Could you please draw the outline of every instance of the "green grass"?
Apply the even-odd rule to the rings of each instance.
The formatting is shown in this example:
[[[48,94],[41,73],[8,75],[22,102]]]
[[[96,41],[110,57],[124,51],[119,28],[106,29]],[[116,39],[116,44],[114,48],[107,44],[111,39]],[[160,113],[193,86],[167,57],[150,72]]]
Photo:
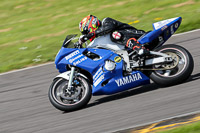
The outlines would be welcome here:
[[[196,122],[196,123],[191,124],[179,127],[178,127],[174,129],[166,130],[167,131],[155,132],[158,133],[200,133],[200,122]]]
[[[97,15],[101,20],[105,17],[111,17],[125,23],[133,22],[138,19],[139,23],[133,23],[132,25],[139,29],[144,29],[145,31],[152,30],[152,23],[156,22],[155,18],[160,18],[161,20],[179,16],[183,18],[182,24],[177,33],[200,28],[200,0],[193,0],[193,1],[174,8],[175,5],[189,1],[187,0],[116,0],[58,0],[1,0],[0,3],[0,72],[8,71],[13,69],[17,69],[50,61],[53,61],[58,50],[60,49],[62,42],[67,34],[78,33],[80,36],[78,25],[82,18],[89,14]],[[37,63],[34,59],[40,59]],[[27,49],[22,50],[23,47]]]

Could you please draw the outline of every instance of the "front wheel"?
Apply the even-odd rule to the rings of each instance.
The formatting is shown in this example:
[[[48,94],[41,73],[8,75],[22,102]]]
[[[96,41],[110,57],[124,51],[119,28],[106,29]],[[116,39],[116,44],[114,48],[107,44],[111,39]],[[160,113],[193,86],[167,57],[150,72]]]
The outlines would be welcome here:
[[[181,83],[188,79],[191,74],[193,70],[194,64],[193,59],[190,53],[184,48],[180,46],[172,44],[168,44],[170,45],[165,45],[155,50],[155,51],[167,54],[171,56],[172,56],[173,62],[170,64],[162,65],[166,68],[170,68],[171,67],[173,69],[165,70],[157,70],[153,71],[150,75],[150,78],[156,83],[162,86],[169,86]],[[159,67],[155,65],[154,67]]]
[[[72,111],[83,108],[85,106],[86,106],[90,99],[92,94],[91,89],[92,91],[91,87],[86,79],[81,76],[78,76],[74,79],[72,87],[70,90],[67,90],[68,84],[68,80],[62,78],[58,78],[53,81],[49,89],[49,99],[53,106],[58,109],[62,111]]]

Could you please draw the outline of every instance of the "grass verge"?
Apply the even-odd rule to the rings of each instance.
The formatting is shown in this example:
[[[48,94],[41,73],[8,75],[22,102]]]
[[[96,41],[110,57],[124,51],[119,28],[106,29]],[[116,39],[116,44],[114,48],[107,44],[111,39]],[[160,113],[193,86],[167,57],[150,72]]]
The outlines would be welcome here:
[[[194,123],[182,126],[172,129],[169,129],[164,131],[156,132],[157,133],[200,133],[200,122],[195,122],[197,123]]]
[[[200,28],[200,0],[164,0],[160,1],[156,0],[120,0],[122,1],[114,0],[89,0],[85,1],[81,0],[77,0],[73,1],[69,0],[33,0],[35,1],[25,0],[15,1],[1,0],[0,5],[0,73],[33,65],[44,63],[49,61],[53,61],[58,50],[60,49],[62,42],[67,34],[80,34],[78,27],[80,20],[88,14],[92,14],[98,16],[101,20],[105,17],[111,17],[125,23],[129,23],[139,29],[142,29],[146,31],[152,30],[152,23],[162,20],[179,16],[183,18],[182,24],[177,32],[182,32]]]

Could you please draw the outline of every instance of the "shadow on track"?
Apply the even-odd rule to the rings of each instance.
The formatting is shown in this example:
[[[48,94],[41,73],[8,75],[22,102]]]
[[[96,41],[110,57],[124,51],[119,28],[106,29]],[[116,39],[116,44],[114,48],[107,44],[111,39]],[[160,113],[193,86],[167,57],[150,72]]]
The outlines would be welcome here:
[[[162,87],[154,83],[151,83],[151,84],[143,86],[138,87],[122,92],[116,94],[110,95],[107,96],[96,100],[91,103],[88,104],[85,108],[85,109],[88,108],[101,104],[112,101],[117,100],[118,100],[132,96],[141,94],[152,91],[156,90],[160,88],[164,88],[166,87]],[[182,84],[193,81],[200,79],[200,73],[196,73],[198,74],[191,75],[190,78],[183,83]],[[65,113],[70,113],[68,112],[62,112]],[[74,112],[73,110],[72,112]]]
[[[90,103],[85,107],[83,109],[89,108],[97,105],[112,101],[117,100],[118,100],[129,97],[135,95],[141,94],[147,92],[155,90],[161,87],[159,87],[159,86],[154,83],[151,83],[151,84],[143,86],[140,86],[126,91],[120,92],[116,94],[110,95],[108,95],[102,98],[96,100],[91,103]],[[63,114],[77,111],[79,110],[76,110],[74,111],[63,112]]]
[[[129,97],[135,95],[141,94],[147,92],[155,90],[161,87],[159,87],[159,86],[154,83],[147,85],[138,87],[133,89],[122,92],[108,96],[98,99],[93,102],[88,104],[85,108],[87,108],[98,105],[104,103],[116,100],[118,100]]]
[[[196,73],[198,74],[191,75],[190,77],[185,83],[193,81],[200,79],[200,73]]]
[[[153,83],[151,83],[151,84],[143,86],[138,87],[133,89],[122,92],[108,96],[98,99],[93,102],[88,104],[85,108],[87,108],[98,105],[104,103],[112,101],[121,99],[136,95],[148,92],[161,88],[166,88],[164,87],[158,86],[157,84]],[[200,79],[200,73],[196,73],[198,74],[191,75],[189,79],[186,82],[182,83],[182,84],[196,80]]]

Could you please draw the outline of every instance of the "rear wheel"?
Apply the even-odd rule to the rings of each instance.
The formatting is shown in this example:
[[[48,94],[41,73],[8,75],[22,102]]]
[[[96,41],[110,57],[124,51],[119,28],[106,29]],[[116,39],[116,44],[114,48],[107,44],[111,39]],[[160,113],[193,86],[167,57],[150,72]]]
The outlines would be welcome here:
[[[78,76],[74,79],[73,83],[73,87],[69,90],[67,89],[68,85],[68,80],[61,78],[55,79],[52,83],[49,89],[49,99],[53,106],[62,111],[72,111],[83,108],[88,103],[90,99],[92,94],[91,90],[92,90],[90,85],[88,81],[84,78],[82,76]]]
[[[168,44],[170,45],[165,45],[155,50],[155,51],[168,54],[169,55],[172,57],[173,61],[172,63],[163,65],[162,66],[156,65],[155,64],[154,68],[163,67],[167,69],[169,70],[158,70],[154,71],[150,74],[150,78],[156,83],[162,86],[169,86],[181,83],[188,79],[191,74],[193,70],[194,64],[193,59],[190,53],[184,48],[180,46],[172,44]]]

